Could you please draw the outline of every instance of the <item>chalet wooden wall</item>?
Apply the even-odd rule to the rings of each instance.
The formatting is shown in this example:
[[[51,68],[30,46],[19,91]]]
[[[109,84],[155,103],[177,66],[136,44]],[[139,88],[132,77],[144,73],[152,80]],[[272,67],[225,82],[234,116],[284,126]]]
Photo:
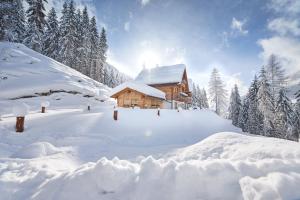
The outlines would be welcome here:
[[[128,88],[118,93],[116,99],[117,99],[117,103],[119,107],[130,107],[137,106],[141,108],[159,108],[157,107],[163,108],[163,100],[161,99],[145,95],[141,93],[134,90]]]

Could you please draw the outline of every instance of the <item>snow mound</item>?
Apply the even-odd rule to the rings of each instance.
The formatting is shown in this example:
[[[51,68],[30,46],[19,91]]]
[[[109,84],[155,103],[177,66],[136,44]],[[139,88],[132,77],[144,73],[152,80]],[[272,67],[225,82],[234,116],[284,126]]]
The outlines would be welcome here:
[[[299,199],[300,193],[298,189],[300,181],[300,163],[299,144],[291,141],[285,141],[286,145],[278,140],[273,138],[267,138],[261,137],[258,141],[256,136],[245,135],[234,133],[219,133],[208,138],[204,141],[196,145],[186,148],[185,151],[190,150],[194,150],[195,156],[200,145],[204,148],[202,154],[211,155],[202,160],[186,158],[179,160],[174,157],[162,159],[155,159],[150,156],[136,163],[115,158],[111,160],[104,158],[100,159],[97,163],[90,163],[83,165],[76,170],[61,175],[52,179],[45,184],[33,195],[33,199],[62,199],[82,199],[93,200],[100,199],[104,200],[115,199],[132,200],[130,199],[149,200],[156,199],[163,200],[222,199],[226,200],[241,199]],[[237,151],[232,158],[224,156],[212,156],[216,153],[223,155],[227,155],[232,154],[233,146],[240,147],[239,141],[247,140],[248,146],[251,144],[254,149],[243,148]],[[275,146],[281,146],[281,149],[288,148],[287,151],[295,152],[293,157],[287,154],[278,155],[279,147]],[[256,160],[244,159],[265,151],[269,152],[267,156],[256,157]],[[232,148],[225,148],[224,144],[226,139]],[[237,152],[242,156],[236,156]]]
[[[97,82],[69,67],[41,54],[34,51],[19,43],[0,42],[0,95],[0,99],[18,98],[24,96],[34,96],[38,93],[45,93],[50,91],[62,91],[82,93],[84,95],[97,96],[97,95],[104,99],[108,98],[107,94],[110,89],[102,84]]]
[[[22,148],[17,152],[10,157],[15,158],[29,159],[42,157],[51,155],[62,152],[60,150],[51,144],[47,142],[36,142],[38,143],[33,143],[23,148]]]
[[[241,160],[258,161],[264,159],[300,159],[300,145],[296,142],[292,142],[280,139],[260,136],[242,134],[238,134],[230,132],[221,132],[213,135],[205,139],[200,142],[182,149],[177,150],[174,156],[174,159],[181,160],[191,160],[222,159],[237,160]]]

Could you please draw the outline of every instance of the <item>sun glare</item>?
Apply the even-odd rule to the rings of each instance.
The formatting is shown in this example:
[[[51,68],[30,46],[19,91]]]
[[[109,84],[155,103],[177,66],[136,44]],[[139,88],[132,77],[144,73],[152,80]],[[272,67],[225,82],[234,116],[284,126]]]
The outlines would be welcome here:
[[[141,65],[146,67],[147,68],[152,68],[159,64],[160,64],[160,58],[158,54],[151,50],[147,50],[145,51],[140,55],[139,62]]]

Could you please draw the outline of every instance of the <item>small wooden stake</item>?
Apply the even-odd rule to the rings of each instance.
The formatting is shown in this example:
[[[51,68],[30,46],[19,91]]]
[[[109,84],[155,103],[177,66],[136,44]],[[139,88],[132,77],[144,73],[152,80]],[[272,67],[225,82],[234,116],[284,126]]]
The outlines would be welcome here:
[[[42,108],[41,112],[44,113],[45,113],[45,107],[43,105]]]
[[[90,110],[90,106],[89,104],[87,109],[88,109],[89,112]]]
[[[157,114],[159,117],[160,115],[160,109],[158,107]]]
[[[114,120],[118,120],[118,110],[114,110],[113,116]]]
[[[19,117],[16,117],[16,132],[23,132],[24,130],[24,125],[25,117],[23,116]]]

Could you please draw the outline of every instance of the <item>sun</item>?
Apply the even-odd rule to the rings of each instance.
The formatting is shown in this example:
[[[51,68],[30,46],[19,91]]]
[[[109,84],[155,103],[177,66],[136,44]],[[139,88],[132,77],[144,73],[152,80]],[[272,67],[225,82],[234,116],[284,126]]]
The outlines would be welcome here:
[[[159,63],[160,65],[160,59],[159,55],[152,50],[147,50],[143,52],[142,52],[139,58],[139,64],[141,64],[141,65],[146,67],[147,68],[152,68],[158,65]]]

